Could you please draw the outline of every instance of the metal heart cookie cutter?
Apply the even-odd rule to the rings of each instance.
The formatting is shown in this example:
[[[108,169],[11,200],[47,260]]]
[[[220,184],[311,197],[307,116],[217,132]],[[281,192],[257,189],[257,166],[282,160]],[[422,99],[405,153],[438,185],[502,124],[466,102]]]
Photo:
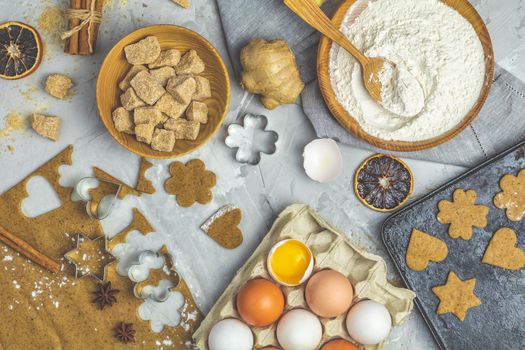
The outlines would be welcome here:
[[[276,143],[278,139],[278,134],[274,131],[265,129],[268,123],[268,119],[263,115],[256,115],[248,113],[243,117],[243,125],[237,124],[230,124],[228,127],[228,135],[225,140],[225,144],[229,147],[234,149],[237,148],[235,159],[241,163],[247,163],[251,165],[257,165],[260,161],[261,157],[260,153],[271,154],[275,153],[276,149]]]
[[[122,187],[120,184],[118,184],[102,180],[95,177],[83,177],[76,185],[74,189],[77,197],[81,200],[86,203],[86,210],[89,217],[93,219],[102,220],[109,216],[116,202],[118,196]],[[90,191],[101,186],[103,183],[115,186],[115,193],[104,195],[98,202],[94,202]]]
[[[179,285],[180,279],[177,273],[171,269],[171,260],[165,255],[154,251],[146,250],[139,255],[137,263],[130,266],[128,270],[128,278],[135,283],[134,293],[137,298],[146,299],[150,298],[157,302],[163,302],[168,299],[172,290],[176,289]],[[176,279],[175,282],[170,278],[171,273],[175,274]],[[163,264],[158,264],[160,260]]]

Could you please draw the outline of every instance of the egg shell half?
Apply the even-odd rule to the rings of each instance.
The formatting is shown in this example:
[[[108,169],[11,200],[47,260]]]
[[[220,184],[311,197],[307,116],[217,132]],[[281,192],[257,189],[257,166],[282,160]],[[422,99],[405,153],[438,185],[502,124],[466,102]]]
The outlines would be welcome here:
[[[313,180],[322,183],[333,181],[342,173],[342,162],[343,162],[340,150],[337,144],[334,140],[326,138],[316,139],[305,146],[303,153],[303,166],[307,175]]]
[[[318,318],[312,313],[303,309],[295,309],[286,313],[281,319],[278,324],[276,332],[277,338],[280,345],[284,350],[312,350],[317,349],[322,337],[322,326]]]
[[[336,317],[346,312],[351,306],[353,298],[353,288],[351,282],[342,274],[334,270],[328,269],[317,272],[311,277],[306,286],[305,293],[305,298],[309,308],[317,315],[321,317],[328,318]]]
[[[250,328],[242,322],[236,319],[224,319],[215,324],[211,330],[208,339],[208,346],[210,350],[252,350],[254,341],[253,334]]]
[[[357,342],[364,345],[373,345],[378,344],[384,340],[388,335],[392,326],[392,322],[391,315],[383,304],[370,300],[364,300],[354,305],[348,313],[346,320],[346,325],[349,335]]]

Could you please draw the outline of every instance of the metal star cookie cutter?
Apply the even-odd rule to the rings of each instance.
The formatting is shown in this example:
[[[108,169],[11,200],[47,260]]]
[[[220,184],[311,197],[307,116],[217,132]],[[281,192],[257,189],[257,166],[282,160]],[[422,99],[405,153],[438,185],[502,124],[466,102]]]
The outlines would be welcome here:
[[[138,263],[131,265],[128,271],[128,277],[135,283],[134,294],[137,298],[144,299],[150,298],[157,302],[165,302],[170,297],[170,292],[179,287],[180,282],[180,278],[177,272],[172,269],[172,262],[170,257],[159,252],[155,252],[150,250],[145,250],[139,256]],[[163,264],[159,267],[150,267],[159,257],[163,257]],[[171,279],[173,273],[176,278],[175,282]]]
[[[112,254],[108,251],[107,246],[108,241],[106,236],[99,236],[93,239],[88,237],[83,234],[77,234],[76,241],[76,248],[67,252],[64,256],[67,260],[75,266],[75,278],[81,278],[86,276],[90,276],[101,282],[106,281],[107,273],[107,269],[111,262],[116,261]],[[90,263],[90,259],[94,259],[97,257],[90,256],[88,252],[82,246],[87,243],[89,245],[100,245],[96,253],[98,257],[97,265],[104,265],[94,268]]]
[[[93,219],[102,220],[109,216],[115,204],[122,187],[120,184],[110,182],[94,177],[84,177],[77,183],[74,189],[76,194],[82,201],[86,203],[86,211],[89,217]],[[93,203],[93,199],[90,193],[90,190],[100,187],[102,183],[106,184],[116,186],[116,190],[114,194],[106,195],[102,197],[99,201]]]
[[[237,149],[235,159],[241,163],[247,163],[251,165],[257,165],[260,161],[261,157],[260,153],[273,154],[276,150],[276,143],[279,137],[275,131],[266,129],[269,120],[263,115],[256,115],[248,113],[243,117],[243,124],[230,124],[228,127],[228,135],[225,140],[225,144],[230,148]]]

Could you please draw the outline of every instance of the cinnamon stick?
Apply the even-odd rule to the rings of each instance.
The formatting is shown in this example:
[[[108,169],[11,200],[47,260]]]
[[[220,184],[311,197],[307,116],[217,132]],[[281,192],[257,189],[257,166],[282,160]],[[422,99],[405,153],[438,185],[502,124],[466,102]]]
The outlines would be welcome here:
[[[90,55],[89,43],[88,39],[89,35],[89,25],[85,25],[80,31],[79,36],[79,54],[82,55]],[[81,8],[85,10],[87,10],[91,8],[92,1],[95,1],[93,0],[81,0],[82,4]]]
[[[101,23],[95,23],[91,26],[90,39],[90,43],[93,50],[92,50],[91,54],[95,53],[95,46],[99,30],[100,24]],[[104,4],[105,0],[92,0],[96,2],[95,7],[95,11],[99,12],[97,13],[102,13],[103,11]]]
[[[73,55],[77,55],[79,50],[79,36],[78,32],[74,32],[66,41],[65,46],[65,52]],[[70,9],[77,10],[82,8],[82,0],[70,0]],[[74,28],[80,24],[80,19],[71,17],[69,20],[69,29]]]
[[[4,228],[0,225],[0,241],[14,250],[40,266],[54,273],[60,272],[60,264],[43,254],[34,248],[28,243],[21,239],[15,236],[9,232]]]

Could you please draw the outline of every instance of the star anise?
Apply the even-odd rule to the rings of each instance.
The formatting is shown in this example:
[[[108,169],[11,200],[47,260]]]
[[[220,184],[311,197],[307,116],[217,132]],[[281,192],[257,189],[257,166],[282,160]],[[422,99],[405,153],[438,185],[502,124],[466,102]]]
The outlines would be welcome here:
[[[115,328],[116,332],[116,336],[120,342],[126,343],[135,342],[135,331],[132,323],[126,323],[122,322]]]
[[[97,303],[102,311],[106,306],[111,306],[118,301],[115,296],[120,291],[111,287],[111,282],[106,283],[99,283],[95,292],[94,291],[95,297],[92,302]]]

